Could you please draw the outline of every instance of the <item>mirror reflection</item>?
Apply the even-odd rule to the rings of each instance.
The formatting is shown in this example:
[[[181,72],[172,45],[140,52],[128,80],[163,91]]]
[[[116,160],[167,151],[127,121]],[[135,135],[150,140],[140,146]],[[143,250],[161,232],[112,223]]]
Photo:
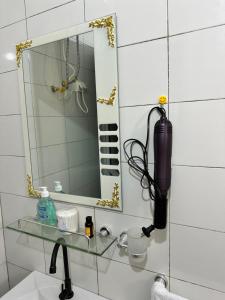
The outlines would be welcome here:
[[[60,192],[75,195],[101,198],[100,169],[98,137],[98,125],[96,95],[95,72],[94,39],[93,31],[28,49],[23,52],[23,63],[26,103],[31,159],[33,183],[36,189],[40,186],[48,186],[50,191]],[[102,148],[103,153],[116,153],[117,149]],[[105,164],[118,165],[116,160],[101,162]],[[105,137],[114,141],[115,136]],[[113,129],[116,124],[111,124]],[[100,139],[105,139],[104,134]]]

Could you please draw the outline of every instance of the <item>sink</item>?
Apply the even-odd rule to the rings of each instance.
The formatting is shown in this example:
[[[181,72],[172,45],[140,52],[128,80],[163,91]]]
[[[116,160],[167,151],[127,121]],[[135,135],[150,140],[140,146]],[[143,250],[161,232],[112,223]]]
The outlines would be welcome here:
[[[27,277],[16,286],[12,289],[0,299],[3,300],[31,300],[29,299],[36,300],[54,300],[59,299],[58,295],[59,295],[61,287],[62,281],[46,275],[36,271],[34,271]],[[107,300],[107,299],[90,292],[78,287],[73,286],[74,296],[72,299],[77,300]]]

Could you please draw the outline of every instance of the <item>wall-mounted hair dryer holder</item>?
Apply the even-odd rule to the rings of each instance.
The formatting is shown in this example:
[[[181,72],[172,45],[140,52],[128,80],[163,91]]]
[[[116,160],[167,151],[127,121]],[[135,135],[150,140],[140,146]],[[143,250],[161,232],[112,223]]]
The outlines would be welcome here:
[[[128,164],[136,173],[140,175],[140,182],[142,187],[149,189],[150,201],[154,201],[154,207],[153,224],[148,227],[142,227],[143,234],[147,237],[150,237],[151,232],[156,229],[165,229],[167,224],[167,195],[171,181],[171,167],[172,145],[172,124],[167,118],[165,109],[161,106],[156,106],[151,109],[148,115],[147,126],[147,135],[145,145],[140,140],[134,139],[128,139],[124,144],[124,149]],[[155,123],[154,130],[154,136],[153,140],[154,144],[154,178],[151,177],[148,168],[150,125],[151,116],[154,111],[158,112],[160,119]],[[144,156],[139,156],[133,153],[138,146]]]

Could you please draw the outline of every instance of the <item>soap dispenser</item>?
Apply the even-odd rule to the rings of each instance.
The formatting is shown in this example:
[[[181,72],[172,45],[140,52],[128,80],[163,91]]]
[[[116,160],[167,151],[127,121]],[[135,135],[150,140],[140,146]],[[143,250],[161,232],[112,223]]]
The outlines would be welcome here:
[[[37,207],[37,217],[39,221],[43,223],[47,223],[48,221],[48,211],[47,213],[48,207],[48,197],[49,195],[46,187],[40,187],[41,195],[41,197],[38,202]]]
[[[56,225],[57,221],[56,214],[56,209],[53,201],[50,197],[47,187],[42,187],[40,188],[41,192],[41,197],[38,203],[38,220],[49,225]]]

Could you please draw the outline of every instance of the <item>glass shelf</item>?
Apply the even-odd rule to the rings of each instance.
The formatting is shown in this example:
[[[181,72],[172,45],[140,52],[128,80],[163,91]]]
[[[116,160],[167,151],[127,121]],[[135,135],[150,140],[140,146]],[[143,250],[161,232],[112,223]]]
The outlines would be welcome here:
[[[17,221],[7,226],[7,228],[15,231],[23,233],[48,241],[56,243],[57,242],[68,247],[100,256],[104,254],[107,249],[118,239],[111,235],[106,237],[102,237],[99,233],[95,233],[95,237],[89,238],[82,232],[73,233],[60,231],[57,227],[44,224],[40,222],[34,217],[26,217]]]

